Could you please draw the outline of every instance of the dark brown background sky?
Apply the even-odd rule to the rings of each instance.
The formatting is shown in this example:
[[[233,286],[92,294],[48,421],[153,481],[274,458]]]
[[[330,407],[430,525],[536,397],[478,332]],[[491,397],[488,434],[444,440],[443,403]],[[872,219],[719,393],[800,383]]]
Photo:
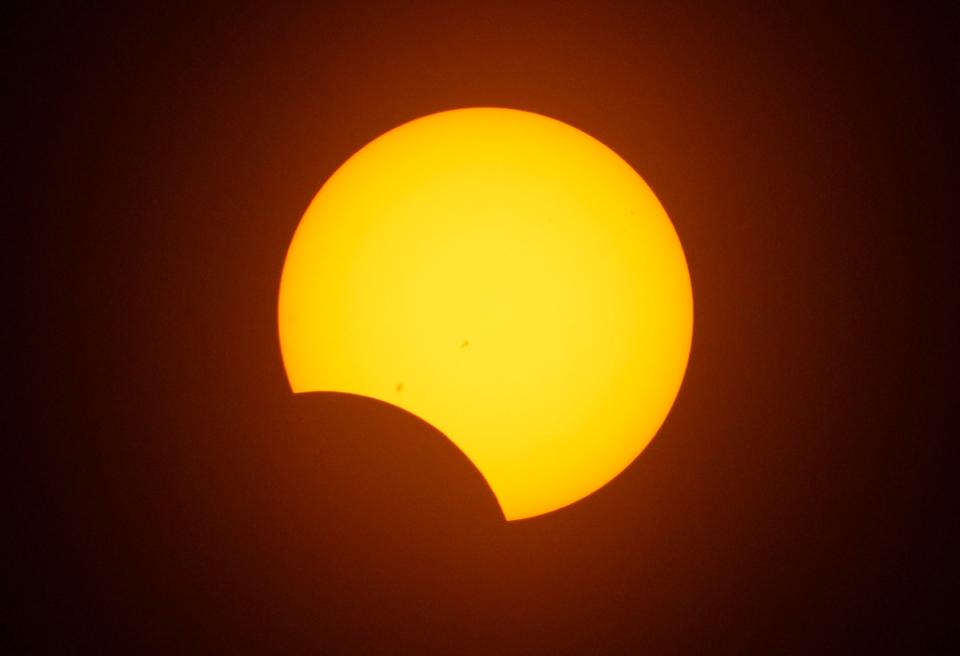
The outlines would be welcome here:
[[[32,652],[471,653],[928,653],[957,637],[947,614],[956,508],[944,485],[951,470],[941,366],[949,362],[946,284],[954,284],[956,206],[947,197],[956,166],[946,127],[957,118],[948,94],[958,58],[949,26],[957,15],[892,5],[852,11],[803,2],[798,7],[515,1],[502,3],[368,3],[78,10],[67,5],[25,3],[3,22],[14,177],[5,228],[18,338],[11,346],[14,375],[9,541],[18,582],[13,635]],[[309,199],[344,159],[383,131],[423,114],[477,104],[516,107],[563,119],[613,147],[650,183],[675,223],[689,262],[697,307],[692,358],[680,396],[659,436],[627,471],[594,496],[548,516],[505,525],[484,482],[457,450],[425,423],[383,403],[336,395],[289,395],[274,330],[276,293],[286,246]]]

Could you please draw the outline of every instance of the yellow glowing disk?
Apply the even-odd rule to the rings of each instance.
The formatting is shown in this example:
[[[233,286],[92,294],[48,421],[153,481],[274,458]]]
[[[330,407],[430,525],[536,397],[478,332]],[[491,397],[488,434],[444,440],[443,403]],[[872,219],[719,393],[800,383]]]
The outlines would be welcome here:
[[[284,363],[293,392],[340,391],[381,399],[410,411],[442,431],[470,458],[490,484],[507,519],[530,517],[565,506],[597,490],[624,469],[651,440],[672,406],[686,367],[692,335],[692,293],[681,244],[664,209],[639,175],[609,148],[579,130],[540,115],[507,109],[473,108],[438,113],[402,125],[369,143],[339,168],[319,191],[301,221],[287,253],[279,294],[279,334]]]

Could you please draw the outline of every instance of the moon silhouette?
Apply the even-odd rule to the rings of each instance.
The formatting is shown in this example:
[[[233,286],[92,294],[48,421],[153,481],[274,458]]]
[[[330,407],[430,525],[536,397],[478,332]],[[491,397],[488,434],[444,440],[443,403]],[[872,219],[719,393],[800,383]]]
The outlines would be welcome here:
[[[329,178],[309,205],[290,244],[281,279],[278,307],[280,348],[293,392],[332,391],[368,396],[399,406],[435,426],[465,453],[487,480],[508,520],[530,517],[561,508],[597,490],[626,468],[654,437],[675,400],[687,365],[692,335],[693,305],[689,274],[680,241],[663,207],[645,182],[624,160],[596,139],[562,122],[529,112],[496,108],[469,108],[433,114],[399,126],[360,149]]]

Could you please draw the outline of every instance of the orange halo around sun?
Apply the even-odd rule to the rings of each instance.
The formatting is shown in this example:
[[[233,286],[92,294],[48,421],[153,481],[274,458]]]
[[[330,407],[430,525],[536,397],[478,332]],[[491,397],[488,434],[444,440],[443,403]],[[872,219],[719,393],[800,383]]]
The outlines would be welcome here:
[[[639,175],[607,146],[567,124],[532,113],[498,108],[472,108],[432,114],[397,127],[360,149],[329,178],[308,207],[289,246],[279,292],[279,333],[284,364],[293,392],[336,391],[368,396],[405,408],[441,430],[467,455],[488,481],[507,519],[531,517],[568,505],[603,486],[633,461],[655,435],[673,403],[686,368],[692,336],[693,306],[688,270],[677,234],[659,201]]]

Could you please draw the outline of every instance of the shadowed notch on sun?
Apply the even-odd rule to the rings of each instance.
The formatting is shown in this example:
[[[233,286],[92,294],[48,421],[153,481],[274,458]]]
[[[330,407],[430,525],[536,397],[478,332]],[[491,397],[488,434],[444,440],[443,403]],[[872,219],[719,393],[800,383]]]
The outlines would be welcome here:
[[[503,516],[494,494],[479,471],[457,446],[430,424],[393,404],[357,395],[333,392],[306,392],[292,395],[286,407],[285,436],[287,453],[297,461],[284,464],[296,471],[291,476],[310,488],[303,494],[304,512],[334,517],[341,530],[349,530],[348,524],[365,533],[385,523],[412,539],[427,539],[434,529],[428,527],[440,521],[447,530],[468,534],[475,532],[468,524],[488,525],[503,522]],[[402,534],[386,539],[405,540]]]

